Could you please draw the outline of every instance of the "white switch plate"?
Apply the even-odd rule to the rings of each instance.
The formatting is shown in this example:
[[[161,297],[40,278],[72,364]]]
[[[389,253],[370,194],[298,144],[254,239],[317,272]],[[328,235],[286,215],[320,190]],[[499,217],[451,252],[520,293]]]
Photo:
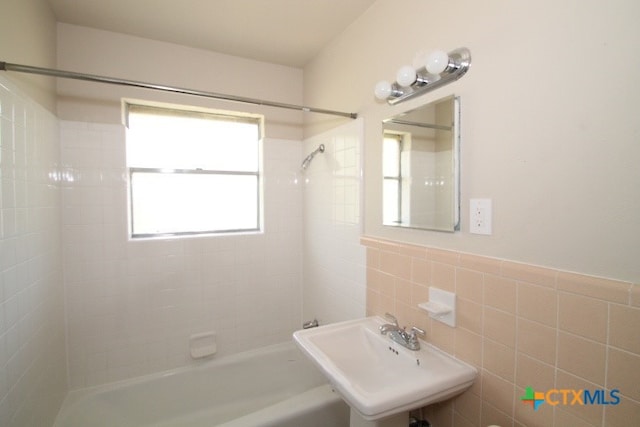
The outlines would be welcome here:
[[[470,233],[476,234],[491,235],[492,233],[492,203],[491,199],[470,199]]]

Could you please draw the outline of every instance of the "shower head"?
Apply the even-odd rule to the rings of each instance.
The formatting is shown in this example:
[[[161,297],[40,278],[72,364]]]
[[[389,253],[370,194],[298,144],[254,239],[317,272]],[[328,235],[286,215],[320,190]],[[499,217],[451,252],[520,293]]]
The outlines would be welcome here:
[[[304,160],[301,165],[301,170],[306,170],[309,165],[315,156],[315,155],[319,153],[323,153],[325,151],[325,147],[324,144],[320,144],[316,150],[315,150],[307,156]]]

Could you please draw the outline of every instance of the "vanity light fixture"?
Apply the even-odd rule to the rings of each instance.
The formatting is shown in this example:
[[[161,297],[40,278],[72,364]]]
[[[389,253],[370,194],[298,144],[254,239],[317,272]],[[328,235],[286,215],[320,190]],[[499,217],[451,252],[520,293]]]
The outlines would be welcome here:
[[[468,71],[471,61],[470,51],[466,48],[462,47],[447,53],[443,51],[432,51],[418,67],[407,65],[401,67],[398,71],[396,77],[396,82],[381,81],[376,84],[374,91],[376,98],[384,100],[393,105],[430,91],[459,79]]]

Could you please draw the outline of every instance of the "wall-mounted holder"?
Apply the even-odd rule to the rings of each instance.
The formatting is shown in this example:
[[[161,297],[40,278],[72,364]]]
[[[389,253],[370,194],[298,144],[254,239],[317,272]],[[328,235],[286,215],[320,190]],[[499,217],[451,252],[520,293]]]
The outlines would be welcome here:
[[[446,291],[433,287],[429,287],[429,302],[418,304],[418,307],[428,312],[430,317],[452,327],[456,327],[456,298],[455,293]]]
[[[208,331],[210,332],[205,332],[191,335],[189,340],[190,352],[192,358],[198,359],[214,355],[217,351],[216,337],[216,333],[212,331]]]

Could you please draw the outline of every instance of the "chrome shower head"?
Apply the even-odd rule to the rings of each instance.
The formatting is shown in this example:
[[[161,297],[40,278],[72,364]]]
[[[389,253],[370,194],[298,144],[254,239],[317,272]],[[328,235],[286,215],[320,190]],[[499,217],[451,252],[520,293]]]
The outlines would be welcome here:
[[[317,153],[322,153],[326,150],[324,144],[320,144],[316,150],[315,150],[307,156],[304,160],[301,165],[301,170],[306,170]]]

